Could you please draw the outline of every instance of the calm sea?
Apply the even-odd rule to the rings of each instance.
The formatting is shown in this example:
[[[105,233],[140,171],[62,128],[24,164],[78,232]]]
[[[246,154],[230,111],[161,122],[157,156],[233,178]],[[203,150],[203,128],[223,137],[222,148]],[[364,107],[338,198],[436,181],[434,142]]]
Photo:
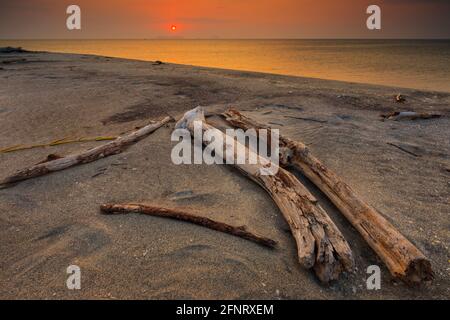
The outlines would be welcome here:
[[[281,74],[396,86],[450,92],[450,40],[62,40],[30,40],[12,41],[0,40],[0,46],[21,46],[27,49],[59,52],[84,53],[143,60],[158,60],[174,63]]]

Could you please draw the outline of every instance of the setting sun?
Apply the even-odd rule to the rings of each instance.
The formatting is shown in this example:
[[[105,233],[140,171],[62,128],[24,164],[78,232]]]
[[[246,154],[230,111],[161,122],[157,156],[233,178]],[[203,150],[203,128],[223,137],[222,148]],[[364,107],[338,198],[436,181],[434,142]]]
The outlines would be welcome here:
[[[174,25],[171,26],[171,31],[173,31],[173,32],[177,30],[177,27]]]

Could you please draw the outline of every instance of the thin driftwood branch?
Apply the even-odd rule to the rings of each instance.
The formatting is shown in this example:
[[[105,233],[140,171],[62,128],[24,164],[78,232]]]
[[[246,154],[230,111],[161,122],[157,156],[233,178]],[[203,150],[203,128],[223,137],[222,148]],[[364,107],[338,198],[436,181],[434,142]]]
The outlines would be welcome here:
[[[289,225],[294,238],[297,244],[297,251],[300,264],[306,268],[314,268],[319,279],[325,283],[337,279],[342,271],[353,271],[354,262],[350,247],[339,230],[313,196],[292,174],[265,158],[261,157],[248,148],[235,141],[235,145],[246,150],[246,158],[258,158],[257,164],[251,164],[247,161],[243,164],[239,164],[236,160],[236,153],[232,162],[237,169],[264,188],[271,196],[279,208]],[[222,141],[224,148],[216,150],[216,157],[229,160],[225,151],[228,147],[226,134],[206,123],[202,108],[199,107],[186,113],[182,119],[178,122],[176,127],[188,129],[193,135],[194,123],[201,124],[202,131],[214,132],[213,136],[203,134],[203,143],[208,144],[217,138]],[[275,174],[269,175],[262,174],[271,167]]]
[[[303,143],[289,139],[280,135],[280,150],[284,150],[285,154],[281,157],[284,161],[283,166],[292,166],[299,170],[319,188],[334,204],[359,232],[369,245],[385,263],[392,275],[410,283],[418,283],[433,279],[433,274],[430,262],[420,250],[407,239],[375,209],[360,198],[353,189],[318,160]],[[264,128],[270,130],[267,126],[260,124],[241,114],[236,109],[229,109],[224,115],[227,121],[234,126],[243,129],[256,128]]]
[[[387,144],[392,146],[406,153],[415,157],[419,157],[421,156],[404,148],[403,147],[393,143],[389,142],[387,142]]]
[[[304,117],[294,116],[289,116],[285,115],[284,117],[288,118],[301,120],[313,122],[322,123],[326,123],[329,121],[317,119]]]
[[[237,227],[220,222],[204,217],[198,215],[187,209],[182,209],[163,207],[158,205],[138,204],[129,203],[131,204],[105,204],[101,206],[102,212],[106,214],[118,214],[137,213],[161,217],[165,217],[184,221],[199,225],[218,231],[234,235],[270,248],[274,248],[276,245],[276,241],[247,231],[244,226]]]
[[[433,113],[422,112],[422,113],[411,111],[405,111],[399,112],[395,111],[397,112],[392,112],[385,114],[380,115],[382,119],[382,121],[389,120],[397,121],[408,120],[430,119],[441,118],[442,116],[441,114]]]
[[[128,146],[142,139],[156,130],[165,124],[174,120],[170,117],[167,117],[162,120],[148,125],[138,130],[124,136],[119,137],[115,140],[105,144],[80,153],[77,153],[55,159],[50,161],[46,161],[21,170],[1,181],[0,182],[0,186],[6,186],[13,183],[47,174],[53,172],[63,170],[76,165],[88,163],[112,155],[120,153]]]

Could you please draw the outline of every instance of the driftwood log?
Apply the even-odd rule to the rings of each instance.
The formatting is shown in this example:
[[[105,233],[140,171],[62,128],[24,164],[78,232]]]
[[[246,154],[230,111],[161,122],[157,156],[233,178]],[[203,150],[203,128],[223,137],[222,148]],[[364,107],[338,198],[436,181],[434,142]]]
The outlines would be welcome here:
[[[424,112],[420,113],[412,111],[404,111],[400,112],[392,112],[385,114],[381,114],[382,121],[389,120],[398,121],[407,120],[432,119],[439,118],[442,116],[441,114],[431,113]]]
[[[426,258],[422,252],[407,239],[375,209],[369,205],[358,196],[355,191],[318,160],[303,143],[289,139],[280,135],[280,150],[284,151],[281,157],[283,166],[292,166],[299,170],[319,188],[334,204],[348,220],[359,232],[369,245],[378,255],[386,265],[393,276],[401,279],[408,283],[417,283],[432,280],[433,274],[430,261]],[[264,128],[270,130],[267,126],[260,124],[241,114],[236,109],[229,109],[224,115],[227,121],[233,126],[244,129],[255,128]]]
[[[80,153],[73,154],[55,159],[50,161],[46,161],[21,170],[1,181],[0,182],[0,187],[4,187],[16,182],[44,175],[49,173],[66,169],[76,165],[88,163],[112,155],[120,153],[128,146],[144,138],[165,124],[174,120],[170,117],[167,117],[162,120],[148,125],[138,130],[124,136],[119,137],[115,140],[105,144]]]
[[[213,220],[196,214],[191,210],[165,207],[157,205],[141,204],[135,204],[131,203],[129,204],[105,204],[101,206],[101,211],[106,214],[120,214],[137,213],[154,216],[171,218],[199,225],[222,232],[234,235],[270,248],[274,248],[276,245],[276,241],[250,232],[243,226],[238,227],[219,222]]]
[[[287,222],[296,241],[299,263],[306,268],[314,268],[316,274],[321,281],[325,283],[337,279],[341,271],[353,271],[354,261],[350,247],[336,226],[313,196],[292,174],[266,159],[257,155],[250,155],[253,151],[241,145],[246,151],[246,160],[255,156],[259,164],[251,164],[247,161],[243,164],[238,164],[234,154],[233,165],[244,174],[264,188],[271,196],[279,208]],[[202,107],[199,107],[186,113],[182,119],[177,123],[176,128],[188,129],[193,136],[194,122],[201,123],[202,132],[214,132],[213,136],[202,134],[203,143],[208,144],[216,137],[221,137],[225,150],[215,150],[216,157],[224,159],[229,155],[224,152],[228,147],[226,136],[223,132],[206,123]],[[276,175],[265,175],[261,172],[272,166],[277,166]],[[236,147],[240,143],[235,141]]]

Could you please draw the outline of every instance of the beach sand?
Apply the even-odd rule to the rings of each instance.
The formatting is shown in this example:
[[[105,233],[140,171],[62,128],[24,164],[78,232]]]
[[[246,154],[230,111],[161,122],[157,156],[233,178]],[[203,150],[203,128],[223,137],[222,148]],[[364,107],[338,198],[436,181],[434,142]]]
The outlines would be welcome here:
[[[212,113],[233,106],[259,121],[280,129],[281,134],[303,141],[320,160],[340,176],[430,258],[435,272],[435,281],[416,289],[394,281],[386,268],[355,230],[331,204],[302,177],[349,241],[354,253],[357,269],[355,274],[346,274],[329,286],[321,285],[312,271],[302,269],[297,260],[295,243],[281,214],[266,192],[231,167],[222,165],[173,165],[169,156],[174,143],[169,140],[174,124],[167,125],[120,154],[21,183],[0,191],[0,298],[96,299],[167,299],[172,298],[217,299],[450,299],[450,281],[450,94],[295,77],[118,59],[97,56],[43,53],[0,54],[0,60],[27,59],[14,63],[0,64],[0,148],[14,145],[42,143],[59,139],[116,135],[169,115],[178,118],[186,111],[200,105]],[[273,251],[243,239],[179,221],[139,215],[107,216],[100,214],[99,207],[103,202],[157,201],[176,206],[189,206],[214,219],[238,226],[245,225],[250,230],[277,240],[280,245]],[[105,142],[85,142],[0,154],[0,178],[4,177],[19,169],[43,160],[49,154],[67,154],[84,150]],[[380,113],[403,110],[437,112],[445,116],[439,119],[411,121],[380,121]],[[380,265],[382,273],[381,291],[366,290],[367,266]],[[67,267],[74,264],[82,268],[81,290],[66,289]],[[403,104],[394,103],[393,96],[401,92],[408,101]],[[219,117],[210,117],[213,124],[221,125]],[[405,152],[387,143],[393,143],[411,152]]]

